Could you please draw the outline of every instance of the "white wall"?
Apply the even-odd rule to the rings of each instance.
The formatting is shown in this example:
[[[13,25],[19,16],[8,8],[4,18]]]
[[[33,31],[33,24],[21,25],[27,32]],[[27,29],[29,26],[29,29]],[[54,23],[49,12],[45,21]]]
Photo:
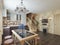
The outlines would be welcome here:
[[[21,15],[21,23],[25,25],[26,25],[26,13],[19,13],[18,15]],[[9,16],[10,14],[10,20],[12,21],[16,21],[17,20],[17,14],[12,12],[10,12]],[[20,16],[18,16],[18,17],[19,17]]]
[[[60,14],[60,10],[54,10],[56,11],[51,11],[42,13],[38,13],[37,15],[37,19],[39,22],[39,30],[42,31],[43,31],[42,28],[42,23],[41,22],[43,18],[48,18],[49,22],[48,24],[50,24],[48,26],[49,30],[48,28],[48,33],[54,34],[54,15]]]
[[[6,9],[4,7],[3,12],[3,17],[6,17],[7,15]]]
[[[10,15],[10,20],[12,21],[16,21],[16,14],[12,13]]]
[[[21,13],[21,23],[25,25],[26,25],[26,14],[25,13]]]
[[[3,19],[2,21],[2,10],[3,4],[3,0],[0,0],[0,45],[1,45],[2,41],[2,39],[3,29],[2,25],[3,27],[2,23]]]
[[[54,31],[54,15],[52,11],[48,12],[42,13],[39,13],[37,18],[40,20],[38,20],[39,22],[39,30],[42,31],[43,31],[43,29],[42,26],[43,28],[42,23],[42,19],[48,19],[48,28],[47,32],[50,33],[52,33],[53,35]]]

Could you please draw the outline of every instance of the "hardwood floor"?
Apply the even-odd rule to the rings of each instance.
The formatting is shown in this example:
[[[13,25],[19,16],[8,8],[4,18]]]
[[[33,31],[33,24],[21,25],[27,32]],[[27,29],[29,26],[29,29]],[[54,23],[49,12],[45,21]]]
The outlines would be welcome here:
[[[42,32],[36,32],[39,34],[40,40],[40,44],[38,45],[60,45],[60,36],[47,33],[46,34]]]
[[[47,33],[45,34],[42,32],[38,32],[40,39],[40,45],[60,45],[60,36]]]

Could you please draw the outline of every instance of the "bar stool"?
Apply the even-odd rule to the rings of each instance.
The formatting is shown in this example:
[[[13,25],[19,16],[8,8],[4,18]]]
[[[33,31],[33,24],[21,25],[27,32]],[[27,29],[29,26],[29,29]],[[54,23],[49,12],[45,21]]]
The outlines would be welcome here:
[[[13,39],[9,39],[4,41],[4,45],[13,45],[14,42]]]

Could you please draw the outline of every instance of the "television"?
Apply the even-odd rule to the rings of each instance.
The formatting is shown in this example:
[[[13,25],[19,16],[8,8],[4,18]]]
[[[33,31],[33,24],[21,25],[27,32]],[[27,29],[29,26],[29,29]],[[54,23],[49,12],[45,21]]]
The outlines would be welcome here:
[[[42,19],[42,23],[48,23],[48,19]]]

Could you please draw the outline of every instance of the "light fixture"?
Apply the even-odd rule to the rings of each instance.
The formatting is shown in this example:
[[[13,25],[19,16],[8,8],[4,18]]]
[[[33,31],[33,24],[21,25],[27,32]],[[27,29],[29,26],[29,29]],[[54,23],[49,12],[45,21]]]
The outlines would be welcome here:
[[[16,7],[15,11],[18,13],[22,12],[25,13],[29,11],[30,10],[27,10],[23,3],[23,0],[21,0],[21,4],[20,2],[21,6],[20,7]]]

